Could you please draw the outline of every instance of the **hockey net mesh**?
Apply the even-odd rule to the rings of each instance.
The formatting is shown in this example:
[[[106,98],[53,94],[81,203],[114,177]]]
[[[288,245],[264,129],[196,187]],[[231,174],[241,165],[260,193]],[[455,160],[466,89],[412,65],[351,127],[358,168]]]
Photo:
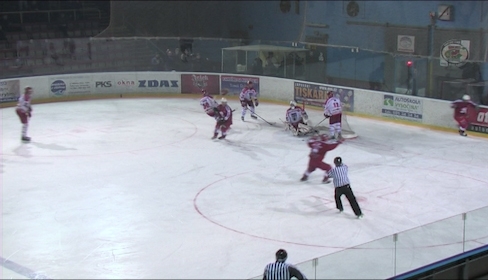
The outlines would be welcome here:
[[[323,104],[325,104],[325,100],[308,100],[304,99],[301,103],[303,107],[306,111],[308,115],[308,124],[321,133],[328,133],[329,129],[329,120],[324,118],[323,108]],[[352,128],[349,123],[347,115],[347,111],[343,110],[342,116],[341,127],[341,133],[343,138],[348,139],[352,139],[358,137],[356,133]]]

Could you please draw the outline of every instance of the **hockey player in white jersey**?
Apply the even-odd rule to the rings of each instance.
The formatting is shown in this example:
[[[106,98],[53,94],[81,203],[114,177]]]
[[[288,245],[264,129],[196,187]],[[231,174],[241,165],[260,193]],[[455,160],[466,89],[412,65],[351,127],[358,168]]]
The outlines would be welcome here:
[[[206,114],[210,116],[210,117],[214,117],[217,111],[218,103],[204,88],[202,91],[203,96],[200,100],[200,104],[203,108]]]
[[[16,113],[18,116],[22,125],[21,136],[21,140],[25,142],[30,142],[31,138],[27,136],[28,127],[29,123],[29,119],[33,116],[32,115],[31,96],[33,92],[33,91],[32,87],[28,86],[24,88],[24,93],[19,97],[18,102],[16,108]]]
[[[239,97],[242,108],[241,120],[244,121],[244,118],[248,108],[249,108],[250,112],[251,112],[251,116],[253,119],[257,119],[257,116],[255,114],[255,105],[256,107],[260,104],[259,103],[257,96],[258,95],[256,91],[253,87],[253,85],[252,81],[248,81],[245,86],[240,93]]]
[[[331,138],[336,138],[341,139],[343,138],[341,133],[342,127],[341,125],[342,121],[342,107],[340,99],[334,96],[334,92],[329,91],[327,95],[328,97],[324,105],[324,116],[329,119],[329,132]]]

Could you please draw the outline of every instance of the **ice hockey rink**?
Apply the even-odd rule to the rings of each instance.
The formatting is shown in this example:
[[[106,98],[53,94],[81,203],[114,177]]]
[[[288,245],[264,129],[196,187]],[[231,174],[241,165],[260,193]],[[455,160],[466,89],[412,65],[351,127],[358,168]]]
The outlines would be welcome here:
[[[211,140],[215,121],[203,113],[196,98],[113,99],[35,104],[29,130],[32,143],[20,143],[20,124],[13,108],[1,108],[2,155],[1,159],[2,229],[2,278],[40,278],[63,279],[85,278],[126,279],[247,279],[260,276],[266,264],[273,261],[276,250],[282,248],[288,251],[288,262],[297,264],[452,217],[488,206],[488,139],[475,136],[461,137],[454,131],[439,131],[392,122],[348,116],[348,122],[359,137],[346,142],[327,154],[326,161],[332,163],[334,156],[341,156],[350,169],[351,185],[365,216],[357,220],[344,196],[344,213],[338,215],[333,198],[333,184],[321,184],[323,171],[313,172],[308,182],[299,181],[307,166],[309,149],[304,138],[293,137],[280,123],[288,106],[263,102],[257,109],[258,114],[275,125],[252,119],[247,114],[245,123],[240,120],[240,108],[236,99],[228,102],[234,109],[234,123],[226,140]],[[416,268],[415,260],[422,258],[422,239],[431,233],[420,230],[410,236],[412,249],[403,261],[406,270]],[[374,265],[377,252],[374,248],[364,248],[372,258],[356,260],[351,256],[344,258],[341,265],[364,268],[365,273],[382,267]],[[469,243],[472,248],[487,244],[486,215],[477,232],[470,232]],[[443,236],[434,247],[448,252],[460,243],[451,239],[453,231],[440,228],[437,233]],[[321,112],[317,111],[310,116],[316,122],[321,120]],[[354,275],[365,280],[368,274]],[[332,274],[337,265],[328,268]]]

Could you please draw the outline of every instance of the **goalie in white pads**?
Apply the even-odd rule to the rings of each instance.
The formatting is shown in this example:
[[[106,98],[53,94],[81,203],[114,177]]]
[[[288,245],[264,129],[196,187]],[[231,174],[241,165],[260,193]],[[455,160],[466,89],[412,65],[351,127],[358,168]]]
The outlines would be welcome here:
[[[286,112],[286,129],[291,131],[296,136],[301,136],[307,134],[311,132],[311,128],[307,124],[308,116],[305,110],[297,105],[295,101],[290,101],[290,108]]]

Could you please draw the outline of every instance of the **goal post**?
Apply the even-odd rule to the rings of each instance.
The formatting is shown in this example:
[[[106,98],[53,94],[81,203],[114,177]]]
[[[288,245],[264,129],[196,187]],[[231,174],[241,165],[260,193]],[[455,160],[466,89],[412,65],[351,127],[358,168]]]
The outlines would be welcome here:
[[[325,100],[309,99],[301,99],[298,103],[302,105],[303,109],[306,110],[308,117],[308,124],[313,127],[321,133],[327,133],[329,130],[329,119],[324,120],[324,108]],[[342,132],[341,133],[343,138],[348,139],[352,139],[358,137],[358,136],[352,128],[349,123],[347,117],[347,111],[343,110],[342,114],[341,127]]]

